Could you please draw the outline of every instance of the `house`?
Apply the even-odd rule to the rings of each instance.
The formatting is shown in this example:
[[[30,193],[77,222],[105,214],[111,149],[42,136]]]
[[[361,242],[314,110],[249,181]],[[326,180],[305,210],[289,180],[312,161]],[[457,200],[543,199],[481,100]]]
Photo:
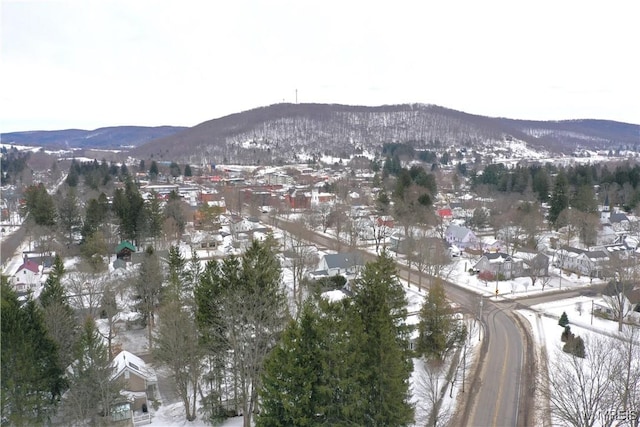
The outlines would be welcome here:
[[[340,253],[336,254],[327,254],[321,259],[319,270],[324,271],[327,276],[344,275],[353,275],[357,273],[364,264],[361,256],[355,253]]]
[[[134,245],[127,241],[123,241],[117,246],[115,250],[116,254],[116,258],[127,262],[131,262],[131,255],[137,251]]]
[[[256,229],[260,228],[259,218],[254,217],[244,218],[237,215],[231,215],[229,219],[229,227],[232,235],[236,235],[240,233],[247,233],[251,232]]]
[[[17,270],[13,277],[14,290],[19,293],[23,292],[27,292],[38,284],[39,284],[42,277],[40,271],[40,267],[37,263],[30,259],[26,258],[23,264]]]
[[[500,252],[504,251],[506,246],[505,245],[501,240],[495,239],[488,239],[488,240],[482,242],[482,248],[483,252]]]
[[[596,250],[592,251],[585,251],[580,258],[580,265],[584,267],[577,272],[591,277],[603,277],[603,271],[606,267],[606,263],[610,259],[608,254],[604,251],[600,250]]]
[[[453,214],[452,209],[448,208],[437,209],[437,213],[440,218],[444,220],[449,220],[453,218]]]
[[[469,229],[465,227],[454,224],[450,224],[445,232],[445,239],[449,244],[456,245],[458,248],[463,249],[476,246],[478,245],[479,241],[475,234]]]
[[[325,192],[319,192],[315,189],[311,192],[311,196],[310,205],[313,206],[317,206],[323,204],[329,204],[333,203],[335,199],[335,195],[331,193]]]
[[[506,279],[510,279],[523,276],[524,270],[523,261],[520,259],[511,257],[510,255],[500,252],[495,253],[485,253],[478,261],[473,268],[479,272],[488,272],[495,276],[501,276]]]
[[[609,217],[609,221],[612,225],[617,226],[623,229],[625,229],[628,225],[630,221],[627,215],[623,213],[618,212],[616,213],[611,213]]]
[[[131,404],[131,410],[136,411],[140,410],[144,411],[148,407],[151,400],[155,400],[157,392],[157,377],[155,371],[151,368],[139,357],[127,351],[122,351],[114,357],[112,362],[114,366],[114,373],[111,379],[121,381],[122,386],[121,395],[127,397]]]
[[[582,275],[592,277],[602,277],[602,273],[606,263],[609,259],[607,252],[603,250],[597,250],[589,251],[567,246],[563,247],[555,251],[553,263],[556,267]]]
[[[199,237],[197,241],[194,240],[193,243],[198,245],[199,249],[215,250],[222,244],[223,240],[222,236],[219,234],[204,233],[201,235],[197,237]]]
[[[381,216],[376,219],[377,225],[379,227],[385,227],[391,229],[395,227],[394,219],[393,217],[388,215],[383,215],[385,216]]]
[[[291,209],[310,209],[311,205],[311,192],[305,191],[298,189],[294,188],[289,190],[285,196],[285,199],[289,205]]]

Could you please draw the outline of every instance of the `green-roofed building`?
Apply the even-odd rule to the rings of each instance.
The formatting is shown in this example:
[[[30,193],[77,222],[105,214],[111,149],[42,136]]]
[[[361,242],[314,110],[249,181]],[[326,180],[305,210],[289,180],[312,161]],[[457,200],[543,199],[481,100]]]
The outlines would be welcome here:
[[[136,249],[134,245],[127,241],[123,241],[117,246],[115,251],[116,253],[117,259],[120,259],[124,261],[131,262],[131,254],[136,252]]]

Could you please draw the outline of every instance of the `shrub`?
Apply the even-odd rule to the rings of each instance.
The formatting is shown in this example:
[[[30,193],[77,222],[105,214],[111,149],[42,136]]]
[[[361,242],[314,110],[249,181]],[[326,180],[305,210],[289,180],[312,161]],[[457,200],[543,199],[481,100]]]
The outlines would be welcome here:
[[[568,317],[566,313],[567,312],[563,312],[559,320],[558,324],[563,327],[567,326],[569,323]]]
[[[565,343],[574,338],[574,336],[569,326],[565,326],[565,328],[562,334],[561,335],[561,341]]]
[[[495,277],[490,271],[483,271],[478,274],[478,278],[481,280],[486,281],[492,281],[496,278]]]
[[[571,354],[577,357],[584,358],[585,356],[585,347],[584,342],[582,338],[578,336],[574,336],[571,333],[571,338],[567,341],[563,347],[563,351]]]

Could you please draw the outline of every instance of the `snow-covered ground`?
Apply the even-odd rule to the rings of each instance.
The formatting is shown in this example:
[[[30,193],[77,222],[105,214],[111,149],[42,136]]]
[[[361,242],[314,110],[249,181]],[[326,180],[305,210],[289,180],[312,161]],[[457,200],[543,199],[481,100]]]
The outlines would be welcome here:
[[[554,375],[554,366],[563,356],[561,336],[564,328],[557,324],[563,312],[567,314],[571,331],[576,336],[582,337],[586,344],[586,352],[590,351],[589,343],[599,339],[607,340],[611,348],[620,345],[618,327],[617,322],[604,319],[593,314],[593,310],[602,299],[582,296],[581,297],[569,298],[532,306],[530,310],[518,310],[519,314],[529,321],[537,347],[536,356],[538,365],[537,374],[542,381],[547,372],[543,367],[548,367],[548,376]],[[547,403],[539,390],[536,396],[536,418],[541,420],[548,416]],[[605,425],[604,418],[597,418],[595,426]]]
[[[587,277],[574,274],[569,274],[557,268],[550,265],[549,268],[550,279],[542,289],[541,278],[539,278],[534,286],[532,286],[530,277],[521,277],[510,280],[492,281],[486,282],[480,279],[477,274],[472,274],[468,272],[469,268],[473,267],[477,260],[463,255],[452,262],[445,271],[445,277],[449,280],[476,293],[495,297],[495,291],[498,290],[498,298],[514,299],[519,297],[539,294],[556,290],[566,290],[579,288],[601,283],[601,281]]]

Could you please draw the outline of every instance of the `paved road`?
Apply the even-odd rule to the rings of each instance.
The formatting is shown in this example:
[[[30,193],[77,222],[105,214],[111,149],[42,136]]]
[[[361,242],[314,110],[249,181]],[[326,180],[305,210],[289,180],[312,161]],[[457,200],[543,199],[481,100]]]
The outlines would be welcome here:
[[[526,378],[525,363],[525,338],[522,331],[516,326],[511,310],[515,304],[507,306],[500,303],[483,302],[484,343],[480,348],[483,352],[476,378],[472,384],[470,400],[463,412],[464,425],[483,426],[519,426],[528,424],[527,416],[528,410],[526,398],[524,392],[530,379]]]
[[[460,408],[459,424],[467,426],[524,426],[531,423],[528,419],[530,399],[526,392],[534,378],[529,378],[530,372],[524,369],[527,363],[526,344],[529,339],[526,332],[517,326],[512,310],[517,306],[513,303],[495,302],[485,298],[482,304],[482,319],[484,334],[479,363],[475,378],[472,382],[465,408]],[[470,313],[480,313],[480,299],[478,295],[453,283],[445,281],[448,297]],[[277,226],[286,231],[299,234],[304,239],[326,248],[339,249],[341,245],[334,239],[309,230],[302,230],[298,225],[279,220]],[[398,264],[399,275],[406,280],[410,270],[404,265]],[[415,286],[419,273],[411,269],[412,285]],[[428,276],[423,276],[422,291],[428,290]],[[364,259],[375,258],[370,253],[362,252]]]
[[[16,251],[25,239],[26,231],[25,233],[25,228],[26,227],[22,226],[5,238],[3,240],[0,244],[0,251],[1,261],[3,265],[6,265],[9,260],[13,257]]]

